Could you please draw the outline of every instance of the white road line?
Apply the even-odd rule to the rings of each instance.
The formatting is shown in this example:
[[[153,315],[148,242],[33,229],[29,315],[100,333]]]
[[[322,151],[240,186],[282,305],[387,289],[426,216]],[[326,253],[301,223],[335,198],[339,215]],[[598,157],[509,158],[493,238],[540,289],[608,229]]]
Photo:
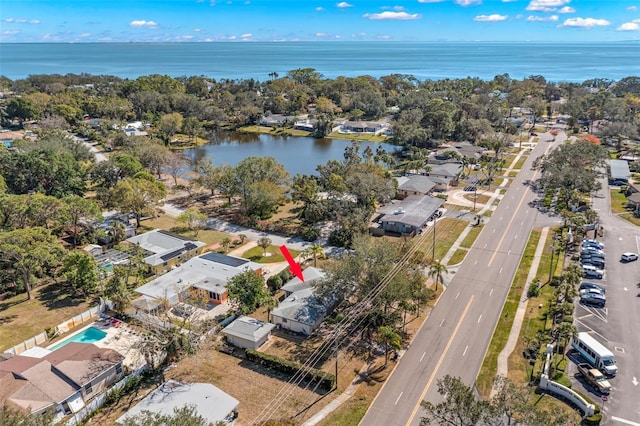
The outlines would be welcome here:
[[[635,422],[617,417],[613,416],[612,415],[611,419],[617,422],[618,422],[634,426],[640,426],[640,423]]]
[[[460,292],[458,292],[455,298],[455,300],[457,300],[460,294]]]
[[[499,271],[499,273],[502,273],[503,268],[501,267]]]
[[[477,259],[474,263],[475,264],[479,263],[478,262]]]
[[[400,399],[403,394],[403,392],[401,392],[395,402],[395,405],[397,405]]]
[[[424,352],[419,361],[419,362],[423,362],[422,361],[424,358],[426,354],[426,352]]]
[[[445,321],[445,319],[443,318],[439,326],[439,327],[443,327],[442,326]]]
[[[482,317],[482,315],[480,315],[477,321],[477,323],[479,323]]]
[[[514,238],[515,239],[519,238],[518,237],[517,233]]]
[[[468,346],[466,346],[464,351],[463,352],[463,356],[462,354],[463,358],[465,356],[468,349]]]
[[[490,291],[489,295],[491,296],[494,290],[493,287]]]
[[[488,245],[489,244],[485,244],[484,248],[486,249]]]
[[[593,316],[593,315],[594,314],[590,313],[586,315],[583,315],[583,316],[576,318],[580,320],[586,318]]]

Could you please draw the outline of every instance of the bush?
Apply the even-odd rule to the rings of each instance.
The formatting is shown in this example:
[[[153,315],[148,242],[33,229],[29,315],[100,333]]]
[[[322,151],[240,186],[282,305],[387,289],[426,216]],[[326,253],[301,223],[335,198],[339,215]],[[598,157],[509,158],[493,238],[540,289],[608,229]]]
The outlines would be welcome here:
[[[272,294],[276,292],[282,287],[283,283],[283,281],[280,275],[273,275],[267,279],[267,285],[269,289]]]
[[[302,369],[302,365],[295,362],[283,359],[278,357],[253,350],[246,350],[246,355],[248,360],[270,369],[292,376],[296,374]],[[312,384],[318,384],[319,387],[329,391],[334,388],[336,379],[334,375],[315,369],[309,369],[304,381],[308,381]]]
[[[301,236],[303,240],[311,242],[311,241],[315,241],[320,235],[319,231],[313,227],[307,227],[302,230]]]
[[[339,247],[349,247],[351,243],[353,237],[352,232],[348,231],[344,229],[336,229],[330,233],[328,240],[329,244]]]
[[[532,283],[529,287],[527,293],[527,297],[531,298],[539,296],[540,292],[540,288],[534,283]]]

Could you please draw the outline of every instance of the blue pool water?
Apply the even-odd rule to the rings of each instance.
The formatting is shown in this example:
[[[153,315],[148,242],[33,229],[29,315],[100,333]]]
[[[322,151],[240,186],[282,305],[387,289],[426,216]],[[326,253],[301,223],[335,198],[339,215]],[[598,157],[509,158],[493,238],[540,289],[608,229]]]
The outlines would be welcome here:
[[[65,340],[50,348],[50,350],[54,351],[69,343],[73,342],[88,343],[94,343],[99,341],[103,339],[107,334],[107,333],[94,327],[90,327],[85,330]]]

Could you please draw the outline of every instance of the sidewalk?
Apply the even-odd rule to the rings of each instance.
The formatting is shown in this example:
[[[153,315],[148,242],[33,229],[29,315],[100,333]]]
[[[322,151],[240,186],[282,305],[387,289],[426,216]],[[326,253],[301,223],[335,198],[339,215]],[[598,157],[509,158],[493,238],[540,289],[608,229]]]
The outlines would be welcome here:
[[[497,363],[497,376],[502,376],[506,377],[508,373],[508,358],[515,348],[517,344],[522,324],[529,300],[527,296],[529,286],[537,274],[539,264],[545,245],[549,230],[548,226],[542,229],[540,237],[525,284],[523,291],[524,296],[519,302],[507,343],[498,356]],[[491,398],[495,395],[496,390],[494,387],[491,392]]]

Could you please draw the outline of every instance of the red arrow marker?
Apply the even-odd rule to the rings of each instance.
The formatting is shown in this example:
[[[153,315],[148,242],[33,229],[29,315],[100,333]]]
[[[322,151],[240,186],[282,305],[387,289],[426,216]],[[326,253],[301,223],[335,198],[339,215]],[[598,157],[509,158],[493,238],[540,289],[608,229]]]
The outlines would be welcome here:
[[[301,267],[293,258],[285,245],[280,246],[280,250],[285,258],[289,264],[291,272],[303,282],[304,282],[303,272]]]

